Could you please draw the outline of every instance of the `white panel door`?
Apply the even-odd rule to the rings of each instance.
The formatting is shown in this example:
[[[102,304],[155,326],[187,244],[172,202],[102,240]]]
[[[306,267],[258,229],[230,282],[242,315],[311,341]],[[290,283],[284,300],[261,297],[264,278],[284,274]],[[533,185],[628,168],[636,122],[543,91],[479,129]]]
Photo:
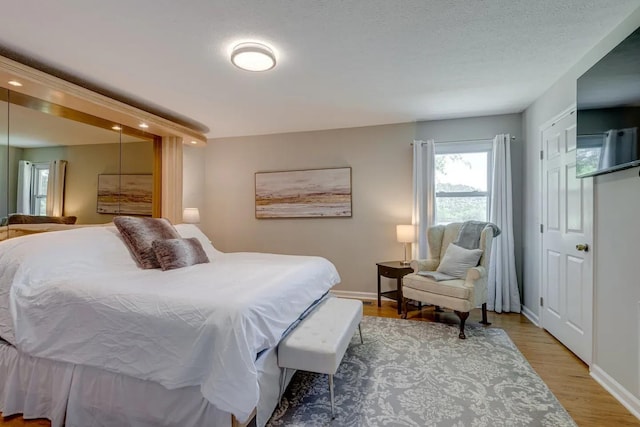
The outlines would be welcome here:
[[[593,288],[592,254],[593,234],[593,178],[576,178],[576,115],[573,111],[542,132],[542,271],[541,323],[543,327],[547,330],[585,362],[590,365],[592,356]]]

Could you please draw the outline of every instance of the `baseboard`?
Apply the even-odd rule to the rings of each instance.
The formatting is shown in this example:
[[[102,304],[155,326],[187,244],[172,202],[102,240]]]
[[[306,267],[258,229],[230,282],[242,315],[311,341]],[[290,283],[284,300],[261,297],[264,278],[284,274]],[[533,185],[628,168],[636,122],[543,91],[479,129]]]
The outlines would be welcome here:
[[[521,314],[523,315],[535,325],[539,327],[540,327],[538,315],[532,312],[530,309],[523,305],[521,305]]]
[[[593,363],[590,369],[590,375],[604,388],[636,417],[640,419],[640,400],[616,381],[603,370]]]
[[[377,300],[377,293],[365,292],[346,291],[336,290],[331,290],[332,294],[338,297],[345,298],[359,299],[370,300]]]

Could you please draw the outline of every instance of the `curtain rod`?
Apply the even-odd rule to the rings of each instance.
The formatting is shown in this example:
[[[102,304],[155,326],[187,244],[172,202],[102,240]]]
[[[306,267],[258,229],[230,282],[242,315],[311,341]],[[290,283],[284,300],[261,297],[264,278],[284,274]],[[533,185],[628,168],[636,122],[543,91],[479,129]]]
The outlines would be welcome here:
[[[492,140],[496,137],[493,137],[489,138],[479,138],[460,140],[435,141],[434,141],[436,144],[441,143],[456,143],[471,142],[490,141],[494,141]],[[417,140],[419,141],[414,141],[410,142],[410,145],[413,145],[414,142],[418,142],[425,143],[425,141]],[[513,136],[512,135],[511,140],[515,140],[516,138],[517,137]]]

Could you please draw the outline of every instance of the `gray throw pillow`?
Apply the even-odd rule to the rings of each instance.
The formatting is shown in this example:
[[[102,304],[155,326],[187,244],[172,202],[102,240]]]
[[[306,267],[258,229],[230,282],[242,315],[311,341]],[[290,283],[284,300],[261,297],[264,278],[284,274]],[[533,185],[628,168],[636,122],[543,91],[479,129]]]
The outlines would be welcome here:
[[[153,249],[163,271],[175,269],[210,262],[200,242],[196,237],[186,238],[160,240],[154,241],[152,245]]]
[[[156,257],[152,244],[155,240],[160,240],[180,238],[179,234],[168,219],[162,218],[153,218],[122,216],[114,217],[114,223],[121,234],[123,239],[141,268],[146,269],[159,268],[160,264]]]
[[[483,253],[482,249],[466,249],[451,243],[450,243],[436,271],[445,274],[458,278],[465,278],[469,268],[476,267]]]

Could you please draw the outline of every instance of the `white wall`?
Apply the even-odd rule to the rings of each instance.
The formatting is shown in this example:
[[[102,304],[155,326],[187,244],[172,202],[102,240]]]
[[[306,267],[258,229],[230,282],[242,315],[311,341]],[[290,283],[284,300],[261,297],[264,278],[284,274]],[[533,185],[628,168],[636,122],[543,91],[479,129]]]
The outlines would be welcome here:
[[[637,244],[640,240],[640,179],[638,175],[640,167],[596,177],[596,200],[594,213],[596,236],[594,245],[595,269],[595,319],[594,330],[596,341],[594,363],[640,399],[640,353],[639,349],[640,321],[640,270]]]
[[[595,333],[593,362],[633,395],[639,398],[640,352],[637,345],[640,332],[640,283],[636,245],[640,238],[637,214],[640,210],[640,181],[637,176],[638,168],[595,178],[595,208],[594,263],[596,272],[594,277]],[[525,306],[536,316],[539,312],[540,256],[540,163],[539,158],[541,125],[576,102],[576,79],[640,25],[640,7],[591,50],[524,112],[523,119],[527,142],[525,157],[525,181],[524,238],[526,243],[524,251]]]
[[[491,138],[498,133],[508,132],[517,137],[514,147],[514,170],[518,171],[521,160],[521,114],[391,125],[210,140],[206,150],[205,208],[208,214],[203,216],[202,227],[218,249],[225,251],[253,251],[324,256],[335,264],[343,280],[337,289],[358,292],[376,293],[376,262],[402,259],[403,246],[395,240],[395,225],[411,223],[412,166],[410,142],[415,139],[449,140]],[[254,172],[352,166],[353,218],[294,219],[256,219],[254,209]]]

